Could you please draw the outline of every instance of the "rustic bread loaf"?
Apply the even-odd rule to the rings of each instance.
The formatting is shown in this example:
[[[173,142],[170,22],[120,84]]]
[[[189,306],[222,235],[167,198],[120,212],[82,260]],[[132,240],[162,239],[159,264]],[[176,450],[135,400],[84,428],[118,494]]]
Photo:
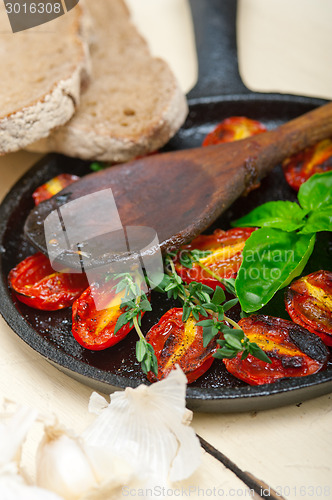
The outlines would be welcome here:
[[[29,149],[34,151],[45,152],[53,151],[84,159],[114,162],[122,162],[158,149],[166,143],[182,125],[187,113],[187,102],[170,68],[163,60],[152,57],[146,43],[131,23],[128,9],[122,0],[105,0],[101,1],[87,0],[85,4],[94,24],[94,37],[90,46],[92,69],[92,80],[88,88],[81,97],[81,104],[73,118],[63,127],[59,127],[46,138],[32,145]]]
[[[80,97],[80,89],[82,80],[86,79],[89,65],[86,43],[81,35],[84,19],[82,8],[78,5],[68,13],[46,24],[20,32],[12,33],[3,2],[0,3],[0,72],[1,76],[0,97],[0,154],[14,151],[20,149],[45,136],[55,127],[66,123],[74,113]]]

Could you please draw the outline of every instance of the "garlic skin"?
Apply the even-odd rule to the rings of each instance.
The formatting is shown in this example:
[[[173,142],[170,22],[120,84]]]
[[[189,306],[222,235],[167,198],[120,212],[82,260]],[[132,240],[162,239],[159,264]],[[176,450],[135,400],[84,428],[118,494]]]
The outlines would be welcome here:
[[[143,480],[154,480],[162,484],[186,479],[196,470],[200,463],[202,453],[199,441],[193,429],[188,426],[191,414],[185,407],[185,396],[187,379],[178,366],[167,378],[150,386],[141,385],[135,389],[128,388],[124,391],[111,394],[111,403],[107,406],[105,400],[99,396],[93,395],[90,401],[89,409],[100,414],[83,434],[86,443],[92,446],[106,447],[123,457]]]
[[[29,408],[21,406],[17,409],[15,413],[11,415],[2,412],[0,424],[0,467],[14,460],[18,463],[19,462],[21,449],[23,443],[29,430],[36,419],[38,412]]]
[[[36,463],[36,479],[37,485],[58,494],[66,500],[75,500],[102,499],[111,498],[111,493],[131,480],[132,474],[129,466],[116,458],[112,452],[104,447],[98,448],[88,447],[81,438],[56,425],[46,428],[44,436],[37,450]]]

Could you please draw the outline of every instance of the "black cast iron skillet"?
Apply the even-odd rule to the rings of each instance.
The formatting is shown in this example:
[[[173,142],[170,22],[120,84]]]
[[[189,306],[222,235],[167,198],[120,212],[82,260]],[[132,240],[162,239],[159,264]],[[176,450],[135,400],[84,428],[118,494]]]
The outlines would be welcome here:
[[[33,207],[32,194],[34,189],[55,175],[65,172],[83,175],[90,172],[88,163],[58,155],[49,155],[44,158],[27,173],[13,188],[0,206],[0,311],[10,326],[26,343],[61,370],[76,379],[96,389],[106,393],[128,386],[134,387],[146,380],[135,359],[136,336],[133,332],[122,342],[109,350],[98,352],[89,351],[76,344],[70,333],[71,322],[70,309],[51,313],[34,310],[17,301],[12,295],[6,282],[9,270],[25,257],[35,251],[24,238],[23,229],[25,218]],[[289,95],[253,93],[243,85],[238,72],[236,44],[236,2],[232,0],[191,0],[195,26],[199,61],[199,82],[188,96],[190,109],[186,123],[166,147],[168,151],[199,146],[204,136],[221,120],[232,115],[245,116],[262,121],[269,129],[324,104],[324,100]],[[216,361],[208,372],[187,389],[187,405],[196,411],[218,411],[223,412],[259,410],[303,401],[332,391],[332,362],[322,373],[302,378],[285,379],[273,384],[256,387],[249,386],[228,374],[221,363]],[[269,200],[296,199],[294,193],[285,182],[281,169],[278,165],[271,174],[262,181],[261,187],[244,198],[239,199],[208,231],[219,227],[227,229],[231,220],[243,215],[256,206]],[[329,234],[321,234],[313,257],[306,268],[305,273],[323,268],[331,270],[332,243]],[[159,295],[152,294],[153,312],[145,315],[143,319],[143,328],[145,332],[156,323],[163,313],[175,304]],[[283,290],[263,312],[277,316],[287,318],[283,304]]]

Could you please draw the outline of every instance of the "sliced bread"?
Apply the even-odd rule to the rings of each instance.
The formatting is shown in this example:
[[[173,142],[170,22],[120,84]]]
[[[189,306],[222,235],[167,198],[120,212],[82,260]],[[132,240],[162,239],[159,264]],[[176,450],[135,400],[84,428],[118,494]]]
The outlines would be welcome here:
[[[2,76],[0,90],[0,154],[18,150],[39,139],[48,135],[52,129],[67,122],[74,113],[80,97],[80,89],[82,81],[86,79],[89,66],[87,47],[81,34],[83,28],[84,18],[80,4],[64,15],[43,25],[20,32],[12,33],[3,1],[0,5],[0,72]]]
[[[123,0],[86,0],[85,4],[94,24],[94,38],[90,47],[92,67],[92,79],[88,88],[81,97],[81,104],[75,115],[66,125],[55,130],[46,138],[28,148],[33,151],[46,152],[53,151],[84,159],[112,162],[122,162],[158,149],[166,143],[182,125],[187,114],[187,105],[186,100],[170,68],[163,60],[152,57],[145,41],[139,34],[130,20],[129,12]]]

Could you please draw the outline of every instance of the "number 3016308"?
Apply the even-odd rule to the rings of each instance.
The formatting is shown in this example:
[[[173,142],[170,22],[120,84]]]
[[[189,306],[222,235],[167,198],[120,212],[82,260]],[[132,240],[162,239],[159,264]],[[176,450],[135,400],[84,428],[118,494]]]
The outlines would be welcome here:
[[[291,486],[282,486],[276,486],[275,491],[277,498],[282,496],[286,498],[291,495],[301,498],[302,497],[309,498],[307,497],[312,497],[316,498],[319,497],[323,499],[330,499],[331,490],[330,486],[326,485],[309,485]]]
[[[62,11],[62,6],[60,2],[36,3],[33,2],[31,3],[26,2],[21,4],[17,2],[15,3],[5,3],[7,13],[10,14],[29,14],[27,13],[33,14],[37,13],[42,14],[46,13],[47,14],[60,14]]]

